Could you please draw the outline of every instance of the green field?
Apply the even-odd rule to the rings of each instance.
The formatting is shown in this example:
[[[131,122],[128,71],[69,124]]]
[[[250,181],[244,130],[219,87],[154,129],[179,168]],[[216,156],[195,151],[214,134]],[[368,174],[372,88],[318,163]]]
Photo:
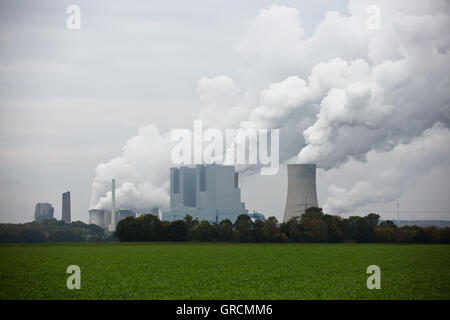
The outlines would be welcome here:
[[[450,245],[323,244],[279,244],[135,243],[84,243],[58,244],[0,245],[0,299],[450,299]],[[66,286],[66,267],[73,264],[81,267],[81,290],[68,290]],[[373,264],[381,267],[381,290],[368,290],[366,286],[366,267]]]

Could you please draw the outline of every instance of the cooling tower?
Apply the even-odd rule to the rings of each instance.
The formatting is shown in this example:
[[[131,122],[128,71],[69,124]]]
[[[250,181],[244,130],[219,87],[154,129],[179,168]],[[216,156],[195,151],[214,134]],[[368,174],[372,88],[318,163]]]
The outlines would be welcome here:
[[[104,223],[105,229],[109,230],[109,228],[111,224],[111,211],[107,210],[104,210]]]
[[[288,174],[288,184],[287,197],[284,216],[284,220],[285,222],[296,216],[299,216],[304,213],[305,209],[311,207],[317,207],[318,205],[316,189],[316,164],[287,164]]]
[[[104,210],[103,210],[91,209],[93,210],[89,210],[89,224],[94,224],[99,226],[103,228],[105,227],[104,222]]]

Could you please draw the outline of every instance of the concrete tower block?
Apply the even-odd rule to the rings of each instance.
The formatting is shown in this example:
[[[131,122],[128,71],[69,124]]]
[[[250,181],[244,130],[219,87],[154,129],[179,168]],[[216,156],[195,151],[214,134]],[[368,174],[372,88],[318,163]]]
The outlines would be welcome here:
[[[105,227],[104,222],[104,210],[91,209],[93,210],[89,210],[89,224],[94,224],[103,228]]]
[[[289,220],[293,217],[302,215],[307,207],[318,207],[318,203],[316,189],[316,164],[287,164],[288,174],[288,184],[287,197],[284,216],[284,220],[285,222]]]
[[[71,208],[70,191],[68,191],[62,194],[62,221],[63,219],[65,223],[71,223]]]

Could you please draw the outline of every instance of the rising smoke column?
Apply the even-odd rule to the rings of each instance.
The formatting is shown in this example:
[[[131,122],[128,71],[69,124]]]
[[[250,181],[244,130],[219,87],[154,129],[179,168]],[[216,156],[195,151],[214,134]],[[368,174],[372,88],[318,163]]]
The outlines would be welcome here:
[[[111,201],[110,180],[116,178],[116,208],[123,207],[138,210],[149,210],[156,206],[164,208],[169,201],[168,188],[167,166],[170,161],[170,134],[161,134],[159,130],[154,126],[150,125],[139,129],[138,135],[133,137],[128,140],[123,148],[122,156],[114,158],[107,162],[97,165],[95,172],[95,176],[92,186],[92,191],[90,207],[94,209],[110,209]]]

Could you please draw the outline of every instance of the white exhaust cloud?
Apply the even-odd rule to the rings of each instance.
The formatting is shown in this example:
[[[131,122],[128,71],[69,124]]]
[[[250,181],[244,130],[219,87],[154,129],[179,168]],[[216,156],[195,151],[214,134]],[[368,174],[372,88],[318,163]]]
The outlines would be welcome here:
[[[392,158],[389,169],[397,175],[382,174],[359,181],[350,189],[331,184],[326,205],[329,210],[338,210],[383,201],[390,201],[401,194],[414,175],[408,176],[405,167],[419,174],[444,163],[439,160],[450,156],[448,148],[437,149],[439,144],[448,142],[448,128],[450,124],[450,34],[450,9],[448,1],[349,1],[349,16],[330,11],[319,24],[312,35],[308,37],[302,28],[301,13],[297,9],[276,5],[261,10],[249,24],[243,39],[235,46],[244,64],[239,67],[244,87],[239,88],[231,78],[224,75],[212,78],[202,77],[197,84],[197,92],[202,108],[197,117],[206,127],[225,128],[280,128],[280,162],[313,162],[326,170],[338,167],[350,161],[378,161],[380,157]],[[129,139],[123,149],[122,155],[96,167],[92,189],[91,208],[107,208],[110,204],[109,186],[111,178],[116,178],[117,184],[116,198],[117,208],[124,206],[139,210],[168,206],[168,169],[170,165],[170,132],[161,133],[155,126],[139,128],[138,135]],[[366,26],[367,15],[366,10],[369,5],[378,5],[381,15],[381,29],[369,30]]]
[[[345,166],[353,166],[353,173],[357,173],[358,179],[364,178],[356,182],[349,188],[342,187],[332,184],[328,187],[329,195],[324,205],[324,209],[340,213],[375,202],[385,203],[397,200],[401,195],[402,191],[419,176],[424,174],[432,169],[450,166],[450,130],[442,124],[438,123],[408,144],[398,144],[389,152],[370,151],[367,156],[367,163],[361,163],[357,164],[352,161]]]

